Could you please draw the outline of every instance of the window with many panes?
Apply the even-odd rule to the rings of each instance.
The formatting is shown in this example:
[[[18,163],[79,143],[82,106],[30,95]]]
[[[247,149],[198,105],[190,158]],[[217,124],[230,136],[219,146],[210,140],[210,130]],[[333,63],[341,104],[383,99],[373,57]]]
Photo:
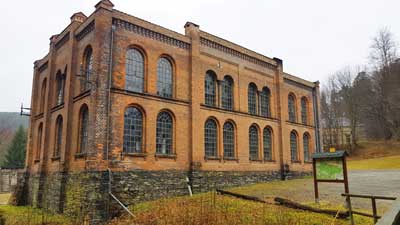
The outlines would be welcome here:
[[[288,97],[288,107],[289,121],[292,122],[296,122],[296,113],[295,98],[291,93]]]
[[[235,144],[235,134],[234,125],[230,122],[226,122],[223,127],[223,140],[224,154],[224,158],[234,158],[235,156],[235,152],[234,148]]]
[[[39,160],[40,158],[40,154],[42,146],[43,127],[43,123],[40,123],[38,130],[37,140],[36,151],[35,160]]]
[[[58,71],[56,75],[56,105],[60,105],[64,103],[64,97],[65,79],[65,75],[60,72],[62,71]]]
[[[270,128],[266,127],[263,132],[263,146],[264,160],[272,160],[272,133]]]
[[[268,87],[264,87],[261,93],[260,94],[260,112],[261,116],[267,117],[271,117],[270,106],[270,91]]]
[[[81,153],[87,153],[88,147],[88,120],[89,118],[88,109],[86,105],[83,105],[80,110],[79,130],[79,145],[78,152]]]
[[[297,135],[295,131],[292,131],[290,134],[290,146],[291,160],[294,161],[298,161],[298,146]]]
[[[308,133],[305,133],[303,136],[303,143],[304,157],[304,161],[306,162],[310,161],[310,137]]]
[[[141,111],[135,107],[131,107],[127,108],[124,114],[124,126],[123,147],[123,151],[127,153],[139,153],[143,152],[142,148],[143,130],[143,117]]]
[[[217,125],[215,121],[211,119],[208,119],[205,124],[204,133],[205,154],[206,157],[217,157]]]
[[[222,83],[222,89],[221,102],[222,108],[230,110],[233,110],[233,81],[231,77],[227,76],[226,75]]]
[[[301,114],[302,122],[303,124],[307,124],[308,120],[307,122],[308,119],[307,117],[308,109],[307,111],[308,105],[307,100],[304,96],[301,100]]]
[[[82,74],[83,72],[83,77],[82,81],[81,90],[84,91],[90,89],[91,79],[92,74],[93,70],[93,51],[91,47],[89,46],[88,46],[85,51],[84,56],[83,65],[83,69]]]
[[[63,125],[63,119],[61,115],[59,116],[58,116],[56,121],[55,138],[55,143],[53,156],[55,157],[59,157],[60,155],[62,144]]]
[[[142,93],[144,88],[144,58],[141,52],[136,49],[128,49],[126,55],[126,62],[125,67],[126,65],[125,89],[131,91]]]
[[[171,98],[173,97],[173,70],[171,62],[166,58],[164,57],[158,60],[157,73],[157,94],[162,97]]]
[[[259,158],[259,153],[258,155],[259,147],[259,143],[258,130],[256,126],[254,125],[252,125],[249,129],[249,149],[250,159],[253,160],[258,160]]]
[[[248,112],[253,115],[256,115],[257,113],[257,87],[254,83],[250,83],[248,87]]]
[[[156,137],[156,150],[157,154],[173,154],[172,148],[173,142],[173,121],[171,115],[167,112],[160,112],[157,118]]]
[[[214,72],[212,71],[207,71],[205,79],[205,104],[211,106],[216,106],[216,76]]]

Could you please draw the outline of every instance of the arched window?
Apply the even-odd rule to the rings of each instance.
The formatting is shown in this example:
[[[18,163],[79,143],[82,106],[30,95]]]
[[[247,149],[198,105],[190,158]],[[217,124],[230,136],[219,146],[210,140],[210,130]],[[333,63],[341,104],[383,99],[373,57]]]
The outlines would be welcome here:
[[[290,134],[290,146],[291,160],[294,161],[298,161],[298,146],[297,135],[295,131],[292,131]]]
[[[254,125],[252,125],[249,129],[249,148],[250,160],[258,160],[259,158],[259,153],[258,155],[259,147],[259,143],[258,130],[256,126]]]
[[[207,71],[205,79],[205,85],[204,90],[205,88],[205,104],[211,106],[215,106],[216,104],[216,76],[214,72],[212,71]]]
[[[288,97],[288,105],[289,121],[292,122],[296,122],[296,107],[295,98],[291,93]]]
[[[43,130],[43,123],[40,123],[39,127],[38,128],[37,142],[36,151],[35,160],[40,160],[40,154],[42,146],[42,142]]]
[[[230,122],[226,122],[223,127],[223,138],[224,156],[226,158],[234,158],[235,156],[235,134],[234,125]]]
[[[253,115],[256,115],[257,113],[257,87],[254,83],[250,83],[248,87],[248,112]]]
[[[44,79],[42,83],[41,89],[40,104],[39,112],[42,113],[44,112],[46,97],[46,93],[47,79]]]
[[[160,112],[157,118],[156,137],[156,152],[159,154],[173,154],[172,150],[173,140],[173,122],[172,118],[170,114],[166,112]]]
[[[301,114],[302,122],[303,124],[307,124],[308,122],[308,103],[306,98],[304,97],[302,97],[301,100]]]
[[[90,87],[91,78],[93,70],[93,51],[91,47],[89,45],[84,52],[83,63],[82,71],[83,77],[81,85],[81,90],[84,91],[88,90]]]
[[[230,110],[233,110],[233,81],[231,77],[227,76],[226,75],[222,83],[222,93],[221,98],[222,108]]]
[[[173,74],[172,76],[173,71],[171,62],[166,58],[163,57],[158,60],[157,73],[157,94],[160,96],[168,98],[172,98],[173,92]]]
[[[86,153],[88,149],[88,120],[89,118],[88,109],[86,105],[83,105],[80,110],[79,123],[79,131],[78,129],[79,135],[79,142],[78,152],[81,153]]]
[[[304,161],[306,162],[310,161],[310,137],[308,133],[305,133],[303,136],[303,143],[304,157]]]
[[[57,106],[60,105],[64,103],[64,98],[65,80],[65,75],[60,72],[62,71],[58,71],[56,75],[56,104]]]
[[[217,157],[217,125],[215,121],[211,119],[208,119],[205,124],[204,136],[205,150],[205,156],[208,157]]]
[[[272,160],[272,132],[270,128],[266,127],[263,132],[263,146],[264,160]]]
[[[139,153],[143,152],[142,148],[143,128],[143,116],[140,110],[135,107],[130,107],[126,109],[124,116],[124,126],[123,147],[123,151],[127,153]]]
[[[268,87],[264,87],[260,95],[260,110],[261,116],[267,117],[271,117],[270,106],[270,91]]]
[[[128,49],[126,55],[126,65],[125,89],[131,91],[142,93],[143,92],[144,84],[144,58],[140,51],[136,49]]]
[[[57,117],[56,123],[55,136],[54,151],[53,156],[55,157],[59,157],[61,152],[62,143],[63,129],[63,119],[61,115]]]

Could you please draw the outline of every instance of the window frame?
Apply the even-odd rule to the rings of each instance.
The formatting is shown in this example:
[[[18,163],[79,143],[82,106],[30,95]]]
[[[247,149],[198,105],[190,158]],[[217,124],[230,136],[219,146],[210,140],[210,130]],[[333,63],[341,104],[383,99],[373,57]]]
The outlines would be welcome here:
[[[59,115],[56,120],[55,132],[54,147],[53,158],[56,158],[61,156],[62,143],[63,139],[63,125],[64,127],[63,121],[63,117],[60,115]]]
[[[175,70],[173,61],[167,56],[162,56],[158,59],[157,64],[157,95],[164,98],[168,98],[171,99],[175,97],[174,91],[174,87],[175,83],[174,76]],[[161,68],[161,64],[164,60],[164,62],[168,63],[164,65],[168,65],[171,67],[169,68]],[[165,88],[165,86],[170,86],[166,89],[170,89],[170,93],[167,93],[163,91],[161,91],[161,88]],[[160,69],[167,70],[165,69],[170,69],[170,74],[165,73],[161,73]],[[170,83],[168,83],[166,75],[170,75]]]
[[[122,152],[125,154],[141,154],[146,152],[144,148],[145,145],[144,140],[145,135],[144,131],[145,125],[145,117],[143,111],[140,107],[133,105],[132,105],[125,108],[123,116],[124,117],[123,121],[124,121],[123,135],[123,139],[122,143],[123,147]],[[133,110],[132,115],[133,116],[129,118],[131,123],[129,125],[130,129],[127,129],[128,124],[127,123],[127,118],[128,120],[127,114],[129,110]],[[127,141],[128,139],[127,130],[129,130],[129,134],[134,134],[129,136],[130,140],[134,139],[128,143],[133,143],[133,146],[128,146]],[[136,125],[138,127],[137,130],[136,130],[132,127]],[[141,118],[132,117],[137,115],[141,116],[139,117]],[[138,131],[139,133],[141,135],[138,135]],[[139,147],[139,150],[136,148]],[[133,149],[132,151],[129,149]]]
[[[234,109],[234,81],[232,77],[228,75],[226,75],[223,80],[221,86],[221,108],[226,109],[224,110],[229,110],[233,111]]]
[[[170,112],[165,110],[161,110],[157,115],[156,126],[156,156],[159,155],[174,155],[176,154],[174,149],[175,147],[174,143],[175,137],[175,122],[173,114]],[[169,151],[167,148],[164,153],[159,148],[160,144],[162,148],[163,143],[159,143],[159,135],[162,130],[160,129],[165,129],[165,127],[160,127],[160,119],[161,115],[168,115],[169,118],[171,123],[170,130],[170,134],[169,140],[170,138],[170,143],[165,143],[167,144],[165,145],[169,144],[170,148]],[[167,145],[166,148],[168,147]]]
[[[214,71],[210,70],[209,69],[206,73],[206,75],[204,81],[204,101],[205,105],[209,106],[216,107],[217,103],[217,77]]]
[[[303,150],[304,158],[304,162],[310,162],[311,160],[311,137],[308,132],[305,132],[303,135]],[[306,138],[307,140],[307,145],[306,142]],[[306,148],[307,146],[307,150],[306,152]]]
[[[309,119],[308,112],[309,112],[308,107],[309,107],[308,100],[306,97],[302,97],[301,100],[301,117],[302,123],[307,125],[308,123],[308,117]]]
[[[236,157],[236,129],[235,124],[231,121],[226,121],[223,126],[223,157],[226,159],[235,159]],[[226,126],[229,125],[231,126],[232,130],[231,129],[232,134],[228,136],[228,130],[226,130]],[[227,142],[230,137],[231,135],[231,142]],[[232,149],[228,149],[231,145]],[[233,153],[230,155],[226,153],[228,153]],[[227,150],[232,150],[228,152]]]
[[[260,94],[260,115],[264,117],[270,118],[272,113],[271,112],[271,92],[269,88],[265,86],[262,90]]]
[[[81,92],[83,92],[87,91],[91,89],[91,79],[93,75],[93,68],[94,60],[93,53],[93,49],[90,45],[85,48],[85,49],[82,60],[82,66],[81,71],[82,75],[81,84]]]
[[[248,86],[248,113],[252,115],[256,115],[258,114],[257,105],[257,95],[258,89],[256,85],[257,84],[251,83]]]
[[[83,104],[80,109],[79,114],[79,118],[78,137],[78,143],[77,154],[86,154],[88,153],[89,143],[89,128],[88,130],[89,122],[89,109],[87,105]]]
[[[296,98],[294,94],[292,93],[291,92],[288,96],[288,121],[295,123],[297,122],[297,117],[296,102]]]
[[[274,160],[273,153],[273,132],[271,127],[268,126],[264,128],[263,133],[263,157],[265,161],[272,161]],[[266,134],[269,134],[269,145],[267,144],[266,143]],[[268,156],[267,158],[265,153],[267,152],[268,148],[265,147],[268,146],[269,146],[269,158]]]
[[[291,162],[299,162],[299,140],[297,132],[294,130],[293,129],[290,133],[290,156]],[[293,143],[293,136],[295,139],[294,138],[295,143]],[[295,147],[295,149],[292,148]],[[293,154],[294,153],[296,154]]]
[[[146,58],[144,53],[142,50],[135,47],[134,47],[127,49],[125,55],[125,90],[140,93],[144,93],[145,91],[145,81],[146,73],[145,75],[146,67]],[[140,80],[141,82],[140,87],[135,87],[135,83]]]
[[[255,161],[260,160],[260,145],[259,130],[257,125],[253,124],[249,127],[248,135],[249,133],[249,157],[250,161]],[[252,138],[255,138],[253,141]],[[257,151],[254,151],[255,150]],[[254,157],[255,156],[257,157]]]
[[[219,157],[218,144],[219,142],[218,137],[219,135],[218,130],[218,124],[216,120],[212,118],[208,118],[204,124],[204,152],[205,158],[217,158]],[[215,127],[210,127],[207,125],[211,125]],[[208,135],[213,135],[211,134],[215,135],[213,137]]]

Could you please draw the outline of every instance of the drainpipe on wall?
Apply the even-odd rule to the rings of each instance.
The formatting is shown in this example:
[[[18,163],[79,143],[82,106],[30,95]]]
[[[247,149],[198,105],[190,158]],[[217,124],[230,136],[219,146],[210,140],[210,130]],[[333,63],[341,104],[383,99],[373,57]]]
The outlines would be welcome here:
[[[313,87],[313,93],[312,91],[313,99],[314,118],[315,128],[315,140],[316,152],[321,152],[320,139],[320,128],[319,111],[318,96],[317,90],[317,86]],[[316,83],[315,81],[315,85],[319,84],[318,80]]]

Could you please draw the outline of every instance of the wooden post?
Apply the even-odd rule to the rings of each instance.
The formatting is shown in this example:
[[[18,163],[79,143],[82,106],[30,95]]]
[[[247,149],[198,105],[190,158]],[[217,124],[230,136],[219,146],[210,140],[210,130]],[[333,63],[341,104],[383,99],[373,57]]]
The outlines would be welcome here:
[[[378,220],[377,211],[376,204],[376,200],[373,196],[371,199],[372,201],[372,206],[373,214],[374,224],[376,224]]]
[[[344,180],[345,192],[347,194],[349,194],[348,175],[347,171],[346,156],[343,156],[342,160],[343,170],[343,176]],[[350,195],[346,197],[346,202],[349,210],[349,214],[351,222],[351,225],[354,225],[354,220],[352,210]]]
[[[319,203],[319,199],[318,184],[317,180],[316,167],[316,159],[313,158],[313,168],[314,184],[315,198],[315,202],[318,203]]]

